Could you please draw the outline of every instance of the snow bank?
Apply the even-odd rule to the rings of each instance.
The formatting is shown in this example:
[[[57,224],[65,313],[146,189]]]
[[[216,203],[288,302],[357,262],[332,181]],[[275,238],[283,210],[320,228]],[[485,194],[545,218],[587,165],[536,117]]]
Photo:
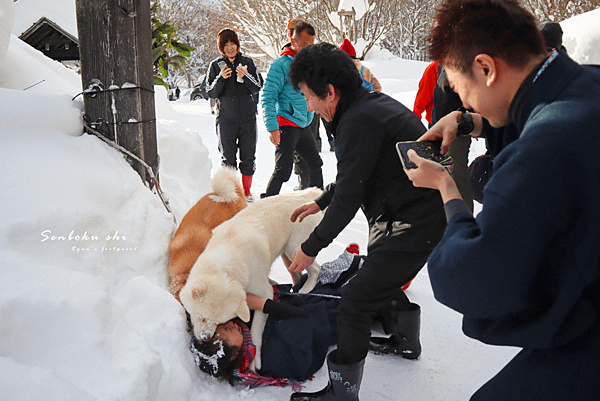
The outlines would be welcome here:
[[[173,108],[167,98],[167,90],[162,86],[155,86],[155,97],[156,107],[160,112],[160,117],[157,121],[158,143],[158,155],[176,155],[176,157],[160,157],[160,180],[162,189],[168,194],[170,205],[179,223],[185,214],[198,200],[202,196],[210,191],[210,173],[212,169],[212,163],[207,149],[197,131],[191,128],[183,128],[178,121],[181,117]]]
[[[80,76],[60,63],[47,57],[41,52],[30,46],[11,34],[9,47],[6,53],[6,58],[0,65],[0,88],[13,89],[35,94],[42,93],[56,94],[56,92],[68,94],[72,97],[81,91]],[[43,103],[34,102],[33,105],[40,104],[45,107]]]
[[[184,343],[184,317],[180,306],[166,290],[167,245],[174,230],[173,220],[157,197],[148,190],[120,153],[93,136],[81,135],[80,103],[63,94],[33,96],[27,92],[1,89],[3,99],[14,99],[2,107],[0,120],[7,123],[1,130],[0,168],[3,172],[0,250],[0,280],[5,288],[0,293],[0,367],[11,375],[2,377],[18,396],[10,399],[41,399],[40,395],[57,394],[56,399],[124,399],[133,400],[166,399],[159,396],[162,379],[173,380],[169,366],[173,358],[162,359]],[[181,358],[187,355],[181,350]]]
[[[587,13],[579,15],[563,21],[560,24],[563,31],[563,45],[565,46],[570,57],[582,64],[600,64],[600,8]]]
[[[190,357],[183,309],[167,290],[168,244],[175,228],[174,221],[156,195],[151,192],[121,154],[94,136],[82,134],[83,98],[72,99],[81,89],[80,77],[9,34],[9,47],[0,69],[0,140],[1,202],[0,226],[0,330],[0,398],[15,400],[133,400],[202,399],[203,392],[196,387],[199,373]],[[177,187],[187,196],[178,204],[181,215],[209,188],[211,163],[201,140],[172,122],[159,120],[159,147],[176,157],[165,157],[161,169],[165,186]],[[159,107],[165,96],[159,89]],[[7,5],[2,1],[3,17]]]
[[[11,31],[14,23],[14,14],[15,16],[14,2],[11,0],[0,0],[0,65],[2,62],[6,54],[9,44]]]

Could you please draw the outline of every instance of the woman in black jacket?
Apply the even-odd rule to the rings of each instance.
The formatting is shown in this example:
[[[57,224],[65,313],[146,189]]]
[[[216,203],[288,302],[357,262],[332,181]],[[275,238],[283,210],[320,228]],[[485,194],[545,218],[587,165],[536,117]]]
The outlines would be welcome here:
[[[222,157],[222,164],[237,167],[237,153],[239,148],[240,158],[239,168],[242,175],[242,179],[245,195],[248,200],[252,200],[250,190],[255,167],[255,155],[257,134],[256,119],[256,104],[253,98],[260,90],[262,86],[260,78],[252,59],[240,53],[239,39],[233,30],[227,28],[220,31],[218,35],[218,47],[222,56],[212,61],[209,67],[207,91],[210,99],[218,99],[216,123],[217,134],[219,138],[219,147]]]

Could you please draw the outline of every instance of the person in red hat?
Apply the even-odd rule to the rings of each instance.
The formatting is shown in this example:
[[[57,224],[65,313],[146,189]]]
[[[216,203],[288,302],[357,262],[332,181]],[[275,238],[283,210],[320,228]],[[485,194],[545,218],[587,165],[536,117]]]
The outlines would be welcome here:
[[[360,75],[363,80],[363,86],[367,87],[371,91],[375,91],[379,92],[382,91],[382,86],[372,72],[366,67],[361,64],[360,60],[356,57],[356,53],[355,49],[350,41],[346,38],[341,44],[340,49],[345,51],[353,60],[353,61],[360,73]]]

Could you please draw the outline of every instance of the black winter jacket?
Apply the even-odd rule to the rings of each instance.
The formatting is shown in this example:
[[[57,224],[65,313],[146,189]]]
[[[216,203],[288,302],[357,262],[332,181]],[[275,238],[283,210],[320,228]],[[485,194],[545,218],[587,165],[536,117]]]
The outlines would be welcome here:
[[[438,191],[414,187],[404,172],[395,147],[397,142],[415,140],[425,132],[425,128],[415,114],[400,103],[387,95],[379,92],[370,92],[362,87],[341,100],[332,121],[325,126],[335,138],[339,156],[337,167],[336,183],[328,186],[317,202],[321,209],[327,208],[324,218],[307,240],[301,245],[305,254],[315,257],[320,250],[330,244],[354,217],[359,208],[363,209],[370,228],[368,251],[428,252],[432,250],[442,237],[446,224],[442,201]]]
[[[218,113],[216,119],[217,123],[221,121],[232,122],[242,122],[254,119],[256,118],[256,104],[252,96],[260,91],[262,84],[254,63],[251,58],[238,53],[232,64],[227,57],[222,56],[212,61],[209,67],[207,83],[207,92],[210,98],[218,99]],[[243,83],[237,82],[237,75],[234,69],[240,64],[246,66],[248,70]],[[227,79],[221,78],[220,73],[221,69],[218,64],[224,61],[233,71],[232,75]]]

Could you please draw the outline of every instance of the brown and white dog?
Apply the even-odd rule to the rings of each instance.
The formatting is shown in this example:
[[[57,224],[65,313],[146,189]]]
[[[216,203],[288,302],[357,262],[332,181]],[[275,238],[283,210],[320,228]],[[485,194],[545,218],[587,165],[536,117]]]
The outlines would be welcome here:
[[[240,178],[235,169],[228,167],[223,167],[216,171],[211,181],[212,192],[203,197],[186,213],[169,245],[169,265],[168,269],[170,280],[170,291],[179,302],[179,293],[187,281],[189,273],[198,257],[205,249],[212,235],[213,229],[225,221],[230,219],[241,210],[246,208],[247,204]]]
[[[285,254],[290,260],[296,248],[307,239],[322,218],[322,212],[307,217],[300,223],[289,220],[293,211],[300,206],[316,199],[321,193],[320,189],[312,188],[306,190],[269,197],[251,204],[233,217],[214,229],[212,237],[203,253],[198,257],[180,294],[182,303],[190,315],[195,336],[202,341],[212,337],[218,324],[224,323],[237,316],[244,321],[249,322],[250,313],[246,300],[246,293],[251,293],[263,298],[273,298],[273,291],[269,278],[271,266],[278,256]],[[263,312],[255,311],[251,331],[253,342],[257,349],[256,356],[251,367],[256,370],[260,369],[262,336],[267,317]],[[308,292],[315,286],[321,267],[314,262],[307,270],[308,278],[301,292]]]

